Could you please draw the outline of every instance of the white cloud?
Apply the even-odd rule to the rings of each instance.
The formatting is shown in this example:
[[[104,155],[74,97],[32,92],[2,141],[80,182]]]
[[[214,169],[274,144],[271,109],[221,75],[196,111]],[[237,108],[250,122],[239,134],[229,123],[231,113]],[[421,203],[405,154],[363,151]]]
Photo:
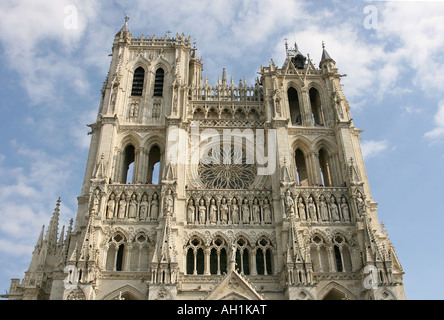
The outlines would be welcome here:
[[[438,110],[434,117],[435,128],[432,130],[425,133],[424,137],[425,137],[434,141],[438,141],[439,140],[444,139],[444,100],[443,100],[441,101],[440,101],[438,106]]]
[[[365,140],[361,142],[361,146],[362,154],[364,159],[368,159],[379,155],[384,151],[388,149],[389,145],[388,141],[386,140],[377,141],[373,140]]]
[[[89,20],[96,15],[98,8],[97,1],[42,0],[21,0],[17,1],[1,1],[0,6],[0,29],[4,30],[0,34],[0,39],[9,67],[21,76],[21,84],[26,90],[31,100],[35,103],[61,101],[61,91],[58,85],[63,84],[77,92],[85,92],[87,85],[82,67],[72,62],[75,57],[70,56],[78,47]],[[72,5],[77,8],[78,20],[77,28],[71,29],[65,28],[65,20],[69,13],[65,12],[65,8]]]
[[[53,157],[42,151],[29,148],[14,141],[11,144],[13,148],[15,158],[21,158],[19,162],[25,166],[8,167],[5,162],[0,162],[0,205],[0,251],[9,252],[8,243],[14,241],[18,247],[26,247],[32,244],[34,245],[42,226],[48,224],[60,192],[67,192],[62,189],[66,186],[72,173],[70,158],[58,155]],[[67,219],[73,212],[68,207],[63,207],[65,224]]]
[[[403,110],[405,114],[411,115],[414,114],[419,114],[423,112],[423,108],[415,106],[407,105],[405,106],[401,106],[401,110]]]

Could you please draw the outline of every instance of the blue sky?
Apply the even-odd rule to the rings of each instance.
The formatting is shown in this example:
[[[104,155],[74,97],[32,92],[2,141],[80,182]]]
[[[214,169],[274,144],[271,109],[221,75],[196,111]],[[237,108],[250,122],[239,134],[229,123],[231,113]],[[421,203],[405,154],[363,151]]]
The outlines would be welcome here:
[[[0,147],[0,293],[9,290],[10,278],[23,278],[43,224],[47,226],[57,201],[61,197],[61,224],[67,225],[70,218],[75,218],[89,147],[88,124],[95,123],[101,88],[107,75],[113,38],[122,26],[125,13],[130,13],[130,30],[134,36],[163,36],[169,31],[196,38],[199,55],[203,57],[205,75],[213,85],[226,67],[227,77],[233,76],[236,83],[245,77],[252,85],[261,65],[268,65],[271,59],[280,66],[285,58],[285,37],[291,46],[296,41],[300,51],[307,55],[318,65],[322,51],[321,41],[337,64],[340,73],[348,75],[342,81],[356,127],[363,130],[362,143],[372,196],[378,204],[378,217],[385,225],[405,272],[404,277],[407,299],[443,299],[444,278],[439,276],[444,268],[442,199],[444,172],[444,1],[301,1],[297,0],[249,1],[182,1],[16,0],[2,0],[0,6],[0,111],[2,121]],[[423,277],[433,274],[434,280]]]

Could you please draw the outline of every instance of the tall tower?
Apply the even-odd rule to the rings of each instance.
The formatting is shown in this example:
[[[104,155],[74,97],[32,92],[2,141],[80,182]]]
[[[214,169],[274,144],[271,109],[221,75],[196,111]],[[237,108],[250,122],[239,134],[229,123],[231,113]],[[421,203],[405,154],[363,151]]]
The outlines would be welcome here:
[[[92,138],[75,224],[57,240],[58,204],[46,237],[40,236],[29,270],[22,283],[13,278],[8,298],[15,299],[286,299],[296,300],[319,299],[405,299],[402,268],[389,239],[377,216],[377,203],[372,199],[359,143],[360,131],[353,124],[348,103],[342,91],[339,74],[334,61],[323,46],[321,62],[317,67],[295,47],[285,49],[286,58],[282,68],[272,62],[261,69],[254,85],[248,85],[245,79],[236,84],[228,80],[224,69],[216,85],[210,85],[207,79],[202,79],[203,63],[189,37],[132,37],[127,20],[114,39],[110,69],[102,89],[97,121],[90,125]]]

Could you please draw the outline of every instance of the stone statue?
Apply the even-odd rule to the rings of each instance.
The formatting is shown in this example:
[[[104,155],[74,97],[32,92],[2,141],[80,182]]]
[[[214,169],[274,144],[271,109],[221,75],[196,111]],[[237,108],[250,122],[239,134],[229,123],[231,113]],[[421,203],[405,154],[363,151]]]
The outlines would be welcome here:
[[[252,220],[255,224],[260,223],[261,219],[260,214],[260,206],[257,198],[255,198],[253,202],[252,211]]]
[[[295,210],[294,201],[291,195],[290,189],[286,191],[285,202],[285,210],[288,216],[292,216],[295,214]]]
[[[137,217],[137,201],[136,196],[134,193],[131,197],[130,203],[129,204],[128,217],[132,219],[136,219]]]
[[[98,214],[99,213],[99,209],[100,199],[99,189],[95,189],[93,197],[92,206],[92,210],[93,208],[94,212]]]
[[[306,219],[306,211],[304,202],[302,197],[299,197],[298,200],[298,207],[299,217],[302,219]]]
[[[164,204],[165,208],[164,207],[165,216],[172,216],[173,212],[174,205],[173,201],[173,197],[171,193],[171,189],[168,189],[164,200]]]
[[[239,205],[237,203],[237,199],[235,198],[233,198],[232,211],[231,209],[232,217],[232,223],[234,224],[238,224],[240,219],[239,218]]]
[[[244,224],[248,224],[250,221],[250,208],[248,202],[249,201],[245,198],[242,205],[242,221]]]
[[[222,224],[227,224],[228,222],[228,215],[229,209],[227,201],[225,197],[222,200],[220,207],[220,216]]]
[[[343,217],[345,221],[351,221],[350,216],[350,214],[349,207],[345,198],[343,196],[341,199],[341,209]]]
[[[148,203],[147,195],[145,193],[142,197],[142,199],[140,205],[139,219],[141,220],[145,220],[147,219],[148,207],[149,204]]]
[[[150,219],[153,220],[157,220],[158,218],[159,206],[159,202],[157,193],[154,193],[153,196],[153,198],[151,202]]]
[[[315,204],[312,196],[310,196],[308,200],[308,218],[310,218],[315,221],[317,221],[317,215],[316,204]]]
[[[321,194],[320,198],[319,207],[320,213],[319,211],[320,217],[320,219],[323,221],[328,221],[329,219],[328,210],[326,200],[323,194],[322,196]]]
[[[192,199],[190,199],[188,203],[187,216],[187,220],[188,224],[194,224],[195,222],[195,211],[196,209],[194,205],[194,200]]]
[[[362,199],[362,195],[359,191],[356,196],[356,202],[358,214],[359,218],[360,217],[365,213],[365,202],[363,198]]]
[[[209,220],[211,224],[216,224],[217,222],[217,206],[215,202],[215,199],[211,199],[209,211]]]
[[[205,203],[203,199],[201,199],[199,203],[199,209],[198,207],[199,215],[199,223],[201,224],[205,224],[206,220],[206,208]]]
[[[110,198],[108,201],[107,208],[107,214],[106,218],[108,219],[112,219],[114,217],[115,211],[116,202],[115,199],[115,194],[113,193],[111,193]]]
[[[339,210],[337,205],[333,196],[331,196],[330,201],[330,208],[331,214],[333,221],[340,221]]]
[[[271,224],[272,223],[272,219],[271,208],[268,198],[266,198],[262,206],[264,218],[264,222],[267,224]]]
[[[122,193],[119,203],[118,218],[119,219],[124,219],[126,216],[126,211],[127,203],[125,193]]]

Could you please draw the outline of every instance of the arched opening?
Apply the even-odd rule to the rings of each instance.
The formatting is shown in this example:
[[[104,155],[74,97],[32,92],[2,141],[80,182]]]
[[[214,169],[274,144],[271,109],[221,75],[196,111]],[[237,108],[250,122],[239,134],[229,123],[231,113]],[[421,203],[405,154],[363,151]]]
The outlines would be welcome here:
[[[332,186],[331,175],[330,166],[327,153],[323,148],[319,150],[319,162],[321,178],[323,186],[327,187]]]
[[[120,294],[119,293],[118,299],[125,300],[140,300],[136,295],[130,292],[124,292]]]
[[[334,288],[333,288],[324,296],[323,300],[344,300],[346,297],[346,295],[340,291]]]
[[[124,244],[120,244],[117,251],[116,263],[115,270],[117,271],[121,271],[123,270],[124,248]]]
[[[213,275],[218,274],[218,257],[217,250],[214,248],[212,248],[210,254],[210,273]]]
[[[302,121],[300,108],[298,94],[296,89],[292,87],[290,87],[287,92],[288,96],[289,105],[290,111],[290,116],[291,124],[296,125],[302,125]]]
[[[187,248],[186,264],[186,268],[187,274],[191,275],[204,274],[204,265],[205,261],[204,256],[204,248],[203,243],[201,239],[197,237],[193,237],[188,243]]]
[[[258,249],[256,252],[256,264],[257,274],[260,275],[264,275],[265,273],[264,255],[262,249]]]
[[[204,274],[204,252],[203,248],[198,248],[196,254],[196,270],[198,275]]]
[[[305,157],[304,153],[299,149],[297,149],[295,153],[295,157],[296,169],[298,184],[301,185],[308,186],[308,174],[306,166]]]
[[[267,249],[265,253],[266,267],[267,274],[270,275],[273,273],[272,264],[272,254],[271,249]]]
[[[220,273],[222,274],[227,272],[227,250],[224,248],[223,247],[220,251]]]
[[[212,242],[212,247],[210,251],[210,273],[213,275],[219,275],[227,272],[227,246],[225,241],[222,238],[218,237]]]
[[[129,145],[125,148],[123,156],[123,165],[121,178],[119,182],[122,183],[133,182],[134,174],[135,149],[133,145]]]
[[[309,91],[310,102],[311,106],[312,112],[313,121],[314,125],[323,126],[324,122],[322,113],[321,102],[319,92],[316,88],[311,88]]]
[[[161,152],[159,147],[157,146],[153,146],[150,150],[149,154],[148,173],[148,182],[154,184],[159,184],[160,180],[160,168]]]
[[[243,238],[237,239],[236,259],[235,258],[236,263],[236,267],[239,271],[239,272],[249,276],[250,272],[250,255],[248,242]]]
[[[245,275],[249,275],[250,273],[250,267],[249,254],[248,249],[243,249],[245,250],[237,250],[236,253],[236,265],[239,272],[245,274]]]
[[[189,248],[187,252],[186,263],[186,272],[188,275],[192,275],[194,272],[194,253],[192,248]]]
[[[334,251],[336,266],[336,270],[337,272],[341,272],[343,271],[342,256],[339,247],[335,245],[334,247]]]
[[[138,67],[134,72],[133,79],[131,95],[134,96],[142,96],[143,90],[144,79],[145,71],[142,67]]]
[[[155,75],[154,92],[154,96],[161,97],[163,96],[163,92],[164,76],[164,71],[162,68],[158,68],[160,69],[157,69]]]

